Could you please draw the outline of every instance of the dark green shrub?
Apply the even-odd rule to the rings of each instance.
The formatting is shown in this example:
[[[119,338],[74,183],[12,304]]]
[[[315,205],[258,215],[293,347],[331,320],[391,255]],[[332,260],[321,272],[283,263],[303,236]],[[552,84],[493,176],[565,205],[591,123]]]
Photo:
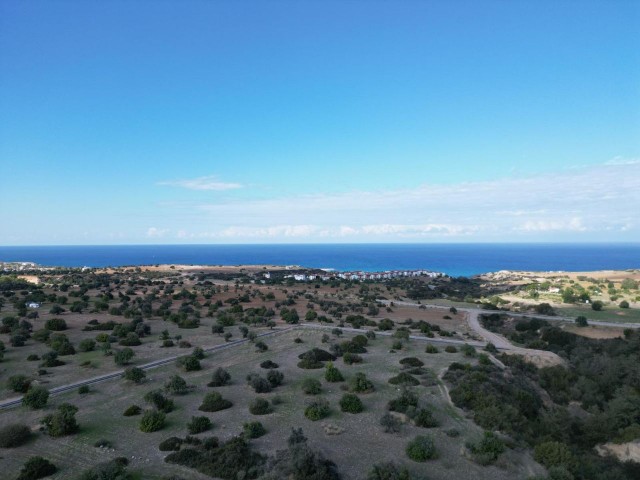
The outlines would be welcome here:
[[[162,441],[159,445],[159,451],[178,451],[183,443],[183,440],[177,437],[170,437]]]
[[[55,351],[50,351],[44,354],[43,354],[41,358],[42,362],[39,366],[51,368],[63,365],[66,363],[58,359],[58,353]]]
[[[167,413],[171,412],[175,406],[173,400],[168,398],[159,390],[154,390],[146,393],[144,397],[145,401],[150,404],[158,410]]]
[[[567,445],[561,442],[553,441],[549,441],[538,444],[534,449],[534,459],[543,465],[548,468],[555,467],[563,467],[570,469],[573,467],[575,460],[571,451]]]
[[[230,384],[231,377],[229,373],[224,369],[219,367],[214,372],[212,376],[212,381],[208,383],[208,387],[219,387],[224,386]]]
[[[103,462],[96,465],[85,471],[80,475],[79,480],[130,480],[132,477],[127,473],[126,468],[128,461],[125,457],[119,457],[107,462]]]
[[[165,421],[166,416],[164,412],[155,410],[147,410],[143,415],[140,421],[139,428],[142,432],[148,433],[158,431],[164,427]]]
[[[329,382],[340,382],[344,381],[344,378],[340,371],[334,366],[332,362],[328,362],[326,367],[325,374],[325,380]]]
[[[403,389],[399,397],[390,401],[387,406],[388,410],[397,412],[401,413],[405,413],[412,407],[417,407],[418,402],[418,398],[415,393],[408,389]]]
[[[455,353],[458,351],[456,347],[452,345],[447,345],[445,348],[445,352],[450,353]]]
[[[0,428],[0,448],[14,448],[22,445],[28,441],[31,435],[31,431],[28,426],[21,424],[11,424],[4,427]]]
[[[92,351],[95,349],[96,343],[93,339],[83,339],[78,345],[78,347],[79,351],[83,352],[87,352]]]
[[[104,439],[100,439],[93,444],[94,447],[99,448],[112,448],[113,446],[112,442],[111,442],[108,440]]]
[[[318,399],[307,406],[304,413],[307,418],[313,421],[317,421],[326,417],[330,414],[330,409],[328,401],[324,399]]]
[[[407,456],[412,460],[418,462],[424,462],[428,460],[436,458],[436,449],[432,438],[427,436],[416,436],[408,445],[406,449]]]
[[[208,417],[204,416],[192,416],[191,421],[187,425],[188,430],[190,434],[196,434],[201,433],[208,430],[212,428],[212,423]]]
[[[373,383],[368,379],[364,373],[359,372],[349,381],[350,388],[353,392],[360,393],[369,393],[375,390]]]
[[[182,357],[177,360],[177,364],[187,372],[193,371],[197,371],[201,370],[201,365],[199,359],[191,355],[190,356]]]
[[[55,413],[47,415],[41,421],[45,432],[52,437],[59,437],[77,433],[79,427],[75,418],[75,414],[78,410],[78,408],[67,403],[64,403],[60,405]]]
[[[25,393],[29,388],[31,381],[27,376],[23,375],[12,375],[7,381],[7,387],[13,391],[19,393]]]
[[[464,344],[461,348],[461,352],[463,353],[465,357],[475,357],[476,355],[476,349],[472,346],[468,344]]]
[[[412,480],[410,473],[406,467],[398,466],[392,462],[388,462],[374,465],[368,474],[366,480]]]
[[[46,330],[53,331],[62,331],[67,329],[67,325],[65,320],[60,318],[54,318],[47,320],[44,327]]]
[[[21,469],[17,480],[36,480],[56,473],[57,467],[48,460],[38,456],[34,456],[29,458],[25,463]]]
[[[130,405],[123,413],[124,416],[132,416],[139,415],[142,411],[141,407],[140,407],[136,405]]]
[[[473,444],[466,445],[472,453],[472,457],[475,462],[484,465],[488,465],[494,463],[497,459],[505,450],[505,443],[493,433],[489,431],[485,431],[481,440]]]
[[[356,363],[362,363],[363,360],[361,356],[350,352],[348,352],[343,355],[343,359],[344,363],[350,365]]]
[[[412,386],[416,386],[420,384],[419,380],[414,377],[406,372],[402,372],[396,376],[389,379],[388,382],[394,385],[400,384]]]
[[[430,344],[426,344],[428,345],[425,348],[425,352],[431,354],[435,354],[439,352],[438,348],[434,345]]]
[[[400,364],[405,367],[420,367],[424,366],[424,362],[415,357],[407,357],[400,360]]]
[[[271,406],[268,401],[262,398],[256,398],[250,403],[249,408],[250,413],[257,415],[263,415],[268,414],[272,412]]]
[[[247,438],[251,439],[258,438],[266,434],[266,430],[262,423],[258,421],[254,421],[252,422],[248,422],[243,424],[243,435]]]
[[[189,387],[187,383],[183,378],[178,375],[173,375],[170,379],[165,382],[164,387],[165,391],[171,394],[176,395],[183,395],[189,392]]]
[[[34,409],[40,409],[45,407],[47,403],[49,396],[49,392],[46,388],[39,386],[31,387],[25,394],[22,401],[22,404],[27,407]]]
[[[233,405],[232,402],[223,398],[220,393],[216,392],[211,392],[206,394],[201,405],[200,404],[199,411],[212,412],[230,408]]]
[[[340,401],[340,406],[342,411],[355,414],[362,412],[364,408],[362,403],[360,399],[357,395],[348,393],[343,395]]]
[[[36,361],[40,360],[40,357],[36,354],[31,354],[27,356],[27,361]]]
[[[321,384],[319,380],[312,378],[305,378],[302,383],[302,389],[305,394],[311,395],[315,395],[321,393],[322,387],[321,389]]]
[[[413,420],[416,426],[424,428],[430,428],[437,427],[439,422],[434,418],[433,413],[430,409],[422,408],[418,410],[413,418]]]
[[[262,341],[255,342],[256,352],[263,352],[268,350],[268,346]]]
[[[256,393],[267,393],[272,390],[272,386],[270,382],[266,379],[254,373],[247,375],[247,380],[249,385],[253,388]]]
[[[78,393],[82,395],[87,394],[90,392],[90,387],[87,385],[83,385],[78,388]]]
[[[284,376],[281,371],[271,370],[267,373],[267,379],[272,387],[274,388],[282,384],[283,382]]]
[[[114,360],[115,364],[121,366],[129,364],[135,355],[134,351],[128,347],[117,351],[114,355]]]
[[[401,420],[396,416],[389,413],[385,413],[380,420],[380,424],[383,428],[386,433],[397,433],[400,431],[402,424]]]
[[[136,367],[128,367],[123,374],[123,378],[134,383],[139,384],[143,382],[147,374],[140,368]]]
[[[260,367],[264,369],[275,369],[279,368],[279,365],[276,363],[270,360],[266,360],[266,361],[261,362]]]

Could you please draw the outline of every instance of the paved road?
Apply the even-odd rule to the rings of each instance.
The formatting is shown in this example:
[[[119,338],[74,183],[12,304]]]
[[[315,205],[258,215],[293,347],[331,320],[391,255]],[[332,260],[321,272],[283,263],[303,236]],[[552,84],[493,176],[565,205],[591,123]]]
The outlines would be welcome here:
[[[122,378],[124,370],[119,370],[113,372],[70,384],[52,388],[49,391],[52,396],[61,394],[78,388],[85,385],[93,385],[105,382],[110,380]],[[159,367],[176,361],[178,358],[190,355],[190,353],[185,353],[180,355],[176,355],[153,361],[138,367],[144,370],[147,370]],[[224,344],[203,348],[204,352],[214,352],[237,346],[248,342],[248,338],[229,342]],[[0,402],[0,410],[15,407],[21,405],[22,401],[22,396],[6,400]],[[286,332],[296,327],[291,326],[280,329],[268,331],[258,335],[257,337],[264,337]]]

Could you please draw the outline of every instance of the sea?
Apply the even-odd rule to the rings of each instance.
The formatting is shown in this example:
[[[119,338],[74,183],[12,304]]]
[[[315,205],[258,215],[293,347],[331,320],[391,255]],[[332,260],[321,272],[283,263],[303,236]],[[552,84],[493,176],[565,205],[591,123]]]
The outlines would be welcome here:
[[[34,262],[42,266],[87,267],[128,266],[162,264],[209,265],[297,265],[305,267],[331,269],[338,271],[374,271],[423,269],[445,273],[452,276],[472,276],[477,274],[502,270],[546,271],[582,271],[640,269],[640,243],[536,244],[443,243],[439,244],[325,244],[159,245],[65,246],[0,246],[0,262]]]

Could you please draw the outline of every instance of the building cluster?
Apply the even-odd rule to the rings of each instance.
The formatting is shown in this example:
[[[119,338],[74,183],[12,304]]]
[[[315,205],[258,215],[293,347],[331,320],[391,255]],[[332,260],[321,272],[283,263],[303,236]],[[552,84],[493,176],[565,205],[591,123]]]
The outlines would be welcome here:
[[[296,281],[309,281],[320,280],[327,281],[336,278],[359,281],[362,280],[377,280],[390,279],[404,277],[418,277],[425,276],[431,278],[441,277],[445,274],[438,272],[434,272],[426,270],[390,270],[392,271],[374,272],[355,271],[351,272],[339,272],[309,273],[298,273],[287,275],[283,278],[292,278]],[[271,273],[264,273],[263,277],[267,279],[271,278]]]

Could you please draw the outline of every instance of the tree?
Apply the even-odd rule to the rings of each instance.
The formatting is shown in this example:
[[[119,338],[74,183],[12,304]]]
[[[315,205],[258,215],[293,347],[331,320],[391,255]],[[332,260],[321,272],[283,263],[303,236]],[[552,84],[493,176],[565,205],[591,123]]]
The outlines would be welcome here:
[[[348,393],[343,395],[340,401],[340,406],[342,411],[355,414],[362,412],[364,409],[363,405],[360,399],[357,395]]]
[[[368,379],[364,373],[358,372],[355,377],[351,379],[350,383],[350,387],[353,392],[360,393],[367,393],[371,392],[375,390],[373,383]]]
[[[36,480],[53,474],[57,472],[57,467],[48,460],[38,456],[34,456],[29,458],[25,463],[21,469],[17,480]]]
[[[592,303],[591,306],[594,311],[601,311],[604,307],[604,303],[601,301],[597,300]]]
[[[584,316],[578,316],[575,320],[576,325],[579,327],[584,327],[588,326],[588,322],[586,317]]]
[[[325,375],[325,380],[329,382],[341,382],[345,380],[339,369],[334,366],[332,362],[328,362],[326,366]]]
[[[177,395],[183,395],[189,392],[189,387],[187,383],[183,378],[178,375],[174,375],[165,383],[164,387],[166,391],[172,394]]]
[[[116,351],[114,357],[114,361],[117,365],[121,366],[129,364],[135,355],[134,351],[129,347]]]
[[[176,363],[183,368],[186,372],[193,371],[197,371],[201,370],[201,365],[198,359],[192,355],[187,356],[179,358]]]
[[[49,391],[45,388],[40,386],[30,387],[24,396],[22,401],[23,405],[28,407],[32,409],[40,409],[45,407],[47,403],[49,396]]]
[[[126,380],[131,381],[137,384],[139,384],[143,382],[147,374],[140,368],[136,367],[128,367],[124,372],[123,376]]]
[[[432,438],[428,436],[424,436],[420,435],[415,437],[408,445],[406,449],[406,453],[409,458],[417,462],[424,462],[428,460],[436,458],[436,449]]]
[[[620,302],[619,307],[620,308],[624,309],[628,309],[630,306],[629,302],[625,300],[624,300]]]
[[[164,427],[166,417],[165,413],[159,411],[153,410],[146,410],[142,417],[139,425],[139,429],[143,432],[148,433],[160,430]]]
[[[24,375],[14,375],[8,378],[7,384],[8,388],[15,392],[20,393],[24,393],[28,390],[31,383],[30,379]]]
[[[212,376],[212,381],[207,385],[210,387],[219,387],[227,385],[230,383],[231,377],[229,373],[223,368],[219,367],[214,372]]]
[[[42,423],[46,433],[53,437],[59,437],[77,433],[79,427],[75,418],[75,415],[79,408],[67,403],[64,403],[58,407],[57,412],[48,415],[43,418]]]
[[[187,425],[188,430],[190,434],[196,434],[201,433],[208,430],[212,428],[212,422],[208,417],[204,416],[192,416],[190,421]]]
[[[47,320],[45,323],[45,329],[52,331],[62,331],[67,329],[67,325],[65,320],[60,318],[54,318]]]
[[[199,408],[200,411],[213,412],[229,408],[233,405],[232,402],[223,398],[220,393],[216,392],[212,392],[205,395],[202,403]]]
[[[145,394],[144,399],[146,402],[152,405],[158,410],[167,413],[171,412],[175,406],[173,401],[165,396],[163,394],[160,390],[154,390]]]

